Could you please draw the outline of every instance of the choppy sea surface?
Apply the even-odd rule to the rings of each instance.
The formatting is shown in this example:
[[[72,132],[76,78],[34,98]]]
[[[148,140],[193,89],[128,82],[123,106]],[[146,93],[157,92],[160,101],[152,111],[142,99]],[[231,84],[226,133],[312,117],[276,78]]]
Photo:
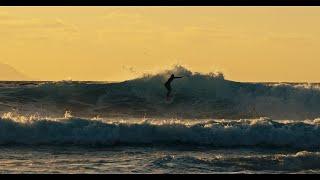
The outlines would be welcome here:
[[[0,82],[0,173],[320,173],[320,85],[316,83],[247,83],[225,80],[221,75],[193,73],[182,67],[177,67],[173,70],[122,82],[75,82],[71,81],[51,82]],[[173,95],[171,101],[165,101],[166,89],[162,85],[171,73],[185,77],[172,83]]]
[[[0,121],[0,173],[118,173],[234,173],[319,173],[320,167],[320,129],[318,120],[298,121],[278,121],[267,119],[221,120],[181,120],[173,119],[169,120],[161,119],[86,119],[69,116],[61,118],[48,118],[38,119],[34,117],[17,117],[9,113],[3,116]]]
[[[150,146],[138,147],[126,146],[102,148],[75,147],[39,146],[12,146],[10,147],[0,147],[0,173],[47,173],[51,174],[60,173],[69,173],[76,174],[80,173],[99,174],[114,173],[112,174],[125,173],[168,173],[172,174],[189,173],[233,173],[319,173],[320,165],[319,152],[305,151],[291,151],[278,149],[254,148],[226,148],[208,149],[204,147],[176,147],[172,148],[166,147],[154,147]]]

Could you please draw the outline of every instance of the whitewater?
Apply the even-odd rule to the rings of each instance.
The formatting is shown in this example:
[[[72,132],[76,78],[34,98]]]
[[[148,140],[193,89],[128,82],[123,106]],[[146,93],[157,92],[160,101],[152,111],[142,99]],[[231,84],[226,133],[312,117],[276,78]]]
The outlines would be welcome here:
[[[192,72],[181,66],[175,66],[173,69],[122,82],[77,82],[71,81],[49,82],[0,82],[0,173],[320,173],[320,83],[248,83],[226,80],[222,73],[211,73],[205,74]],[[166,91],[163,84],[171,73],[185,77],[172,83],[174,97],[171,103],[165,100]]]
[[[72,145],[97,146],[132,145],[160,145],[173,146],[177,145],[198,146],[204,146],[208,148],[221,147],[244,147],[248,146],[257,147],[283,147],[295,149],[308,149],[313,150],[320,148],[320,120],[290,121],[277,121],[263,118],[257,119],[225,120],[219,120],[157,119],[110,119],[96,118],[88,119],[73,117],[67,113],[65,118],[43,118],[34,116],[26,117],[16,116],[11,113],[5,113],[0,120],[0,145],[12,144],[25,145]]]

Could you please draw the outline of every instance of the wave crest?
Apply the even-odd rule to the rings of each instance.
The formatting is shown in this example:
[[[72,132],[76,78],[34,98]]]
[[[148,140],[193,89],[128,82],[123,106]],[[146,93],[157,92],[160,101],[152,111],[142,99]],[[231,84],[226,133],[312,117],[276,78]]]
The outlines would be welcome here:
[[[204,74],[193,72],[181,66],[175,66],[173,69],[135,79],[117,83],[75,82],[37,83],[29,85],[6,86],[2,85],[0,90],[0,106],[3,111],[10,111],[14,108],[22,112],[33,113],[38,112],[42,115],[55,115],[63,113],[66,110],[70,110],[79,116],[88,117],[98,115],[106,117],[126,117],[124,116],[137,117],[147,116],[150,117],[156,117],[203,118],[254,118],[265,116],[275,119],[313,119],[320,116],[320,89],[318,84],[258,83],[242,83],[225,80],[222,73],[212,73]],[[163,84],[171,73],[186,77],[173,82],[172,86],[174,98],[170,103],[165,101],[166,90]]]
[[[258,146],[276,147],[303,148],[318,148],[320,145],[320,132],[319,123],[315,121],[305,121],[279,122],[269,119],[264,118],[251,120],[248,119],[235,121],[229,120],[177,120],[173,119],[169,120],[151,119],[121,119],[101,119],[97,118],[89,119],[72,117],[64,118],[34,118],[29,120],[13,118],[7,115],[0,118],[0,144],[60,144],[83,145],[105,145],[128,144],[145,145],[143,144],[184,145],[202,145],[216,147]]]

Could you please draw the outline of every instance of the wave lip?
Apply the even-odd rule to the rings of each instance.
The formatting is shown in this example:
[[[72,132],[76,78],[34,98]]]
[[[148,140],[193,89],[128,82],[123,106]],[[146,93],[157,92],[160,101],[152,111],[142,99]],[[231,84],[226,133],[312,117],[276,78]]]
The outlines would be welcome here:
[[[28,144],[33,145],[37,144],[60,145],[64,144],[77,145],[102,145],[104,146],[122,144],[137,145],[154,144],[167,145],[201,145],[211,147],[231,147],[246,146],[269,147],[306,148],[319,148],[320,144],[320,130],[318,120],[309,121],[279,122],[268,119],[242,120],[235,121],[221,120],[208,120],[204,121],[190,120],[148,120],[126,121],[77,118],[73,117],[61,118],[37,118],[27,121],[22,121],[9,117],[4,116],[0,120],[0,144]]]

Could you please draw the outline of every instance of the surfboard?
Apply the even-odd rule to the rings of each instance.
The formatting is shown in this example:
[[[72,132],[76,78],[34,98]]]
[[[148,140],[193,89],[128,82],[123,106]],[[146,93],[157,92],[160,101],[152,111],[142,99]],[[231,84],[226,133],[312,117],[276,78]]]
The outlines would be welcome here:
[[[173,96],[165,97],[166,102],[168,103],[172,103],[174,99],[174,96],[172,95]]]

